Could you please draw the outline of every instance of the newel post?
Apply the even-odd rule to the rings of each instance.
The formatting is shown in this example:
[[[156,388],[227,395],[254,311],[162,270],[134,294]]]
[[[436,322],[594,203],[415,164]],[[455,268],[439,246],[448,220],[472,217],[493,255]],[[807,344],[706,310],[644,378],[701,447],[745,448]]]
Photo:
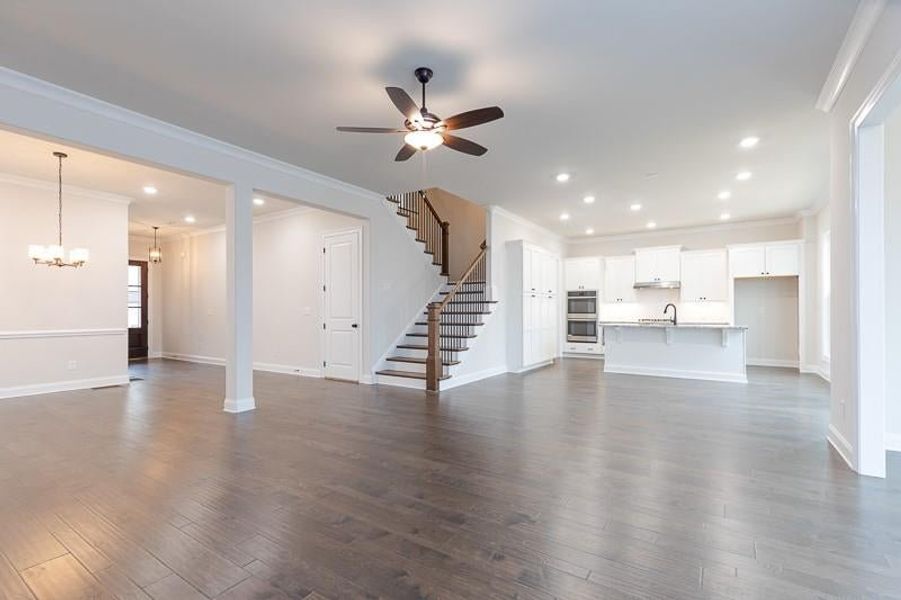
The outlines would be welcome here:
[[[438,303],[430,303],[428,307],[428,334],[426,368],[426,390],[429,392],[439,392],[439,382],[442,372],[442,362],[440,348],[441,339],[440,330],[441,311]]]

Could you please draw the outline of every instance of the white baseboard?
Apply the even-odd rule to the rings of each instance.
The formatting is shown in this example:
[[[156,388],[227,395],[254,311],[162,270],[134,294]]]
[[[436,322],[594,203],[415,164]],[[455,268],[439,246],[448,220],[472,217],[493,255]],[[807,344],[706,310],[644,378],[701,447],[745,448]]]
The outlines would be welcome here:
[[[826,368],[821,365],[811,364],[813,365],[802,365],[799,369],[801,373],[805,373],[814,374],[818,376],[824,380],[828,383],[831,383],[830,375]]]
[[[158,359],[163,357],[163,353],[159,351],[152,351],[154,352],[149,352],[148,357],[148,359]]]
[[[887,451],[897,452],[901,452],[901,433],[885,433],[885,445]]]
[[[562,354],[562,358],[574,358],[578,359],[599,360],[601,361],[605,359],[605,356],[601,354],[595,354],[579,353],[565,352]]]
[[[853,464],[853,457],[854,455],[852,446],[844,437],[832,423],[828,426],[827,440],[846,463],[850,469],[855,470]]]
[[[553,359],[530,365],[526,366],[519,369],[511,372],[518,374],[524,373],[551,365],[555,362]]]
[[[624,365],[616,366],[611,366],[610,363],[605,363],[604,372],[614,374],[622,374],[671,378],[701,380],[709,381],[747,384],[747,379],[746,375],[715,372],[678,370],[642,367],[636,367]]]
[[[374,381],[375,384],[414,389],[425,390],[426,380],[386,375],[376,375]]]
[[[499,375],[508,372],[506,366],[500,366],[458,376],[456,374],[449,379],[440,382],[440,390],[443,391]]]
[[[374,384],[374,379],[372,373],[360,374],[359,384],[363,384],[370,385]]]
[[[254,396],[235,399],[225,398],[223,410],[228,413],[239,413],[253,410],[256,408]]]
[[[293,375],[316,378],[323,378],[322,370],[318,368],[311,368],[273,363],[253,362],[253,369],[259,371]],[[163,358],[180,361],[219,366],[225,366],[225,359],[199,355],[163,352],[161,356]]]
[[[74,380],[0,388],[0,399],[28,396],[43,394],[87,389],[110,386],[125,385],[129,384],[129,376],[124,375]]]
[[[788,359],[778,359],[756,358],[748,358],[745,363],[749,366],[771,367],[790,368],[799,368],[799,361]]]

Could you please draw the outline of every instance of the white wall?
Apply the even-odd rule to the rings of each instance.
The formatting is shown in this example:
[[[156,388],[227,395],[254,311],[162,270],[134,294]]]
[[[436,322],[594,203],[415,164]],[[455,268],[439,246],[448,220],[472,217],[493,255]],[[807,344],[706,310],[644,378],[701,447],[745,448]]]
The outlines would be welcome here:
[[[450,223],[449,230],[449,273],[452,280],[458,279],[471,264],[480,251],[480,244],[487,239],[486,218],[486,209],[481,206],[439,188],[429,188],[428,196],[440,218]]]
[[[891,450],[901,451],[901,369],[897,368],[901,363],[901,313],[897,310],[901,303],[901,107],[895,109],[885,124],[885,232],[886,274],[885,278],[886,294],[886,363],[888,367],[886,383],[886,443]]]
[[[736,279],[734,289],[734,316],[736,325],[748,327],[746,338],[747,364],[765,366],[799,367],[799,281],[797,277]]]
[[[148,262],[148,354],[150,358],[158,358],[162,351],[162,284],[163,264],[153,264]],[[153,244],[154,239],[130,234],[128,239],[129,247],[129,260],[148,261],[149,249]],[[164,256],[164,261],[169,257]]]
[[[54,244],[57,233],[57,190],[55,184],[0,175],[0,397],[126,383],[127,379],[126,295],[127,291],[127,199],[64,186],[63,242],[66,248],[87,247],[92,258],[85,267],[74,269],[34,265],[27,255],[28,244]]]
[[[831,374],[832,389],[829,439],[853,467],[858,467],[859,419],[857,386],[856,329],[852,317],[852,295],[854,288],[852,273],[852,205],[851,158],[852,154],[851,129],[852,120],[897,55],[901,45],[901,3],[892,1],[887,4],[847,81],[832,111],[830,120],[831,152],[830,210],[832,255]]]
[[[362,220],[331,212],[308,208],[300,208],[258,218],[254,226],[254,363],[257,368],[315,376],[321,373],[321,253],[323,233],[358,228],[366,229]],[[226,307],[225,300],[225,232],[221,228],[165,241],[163,245],[164,261],[160,269],[163,274],[163,355],[218,363],[224,361]]]

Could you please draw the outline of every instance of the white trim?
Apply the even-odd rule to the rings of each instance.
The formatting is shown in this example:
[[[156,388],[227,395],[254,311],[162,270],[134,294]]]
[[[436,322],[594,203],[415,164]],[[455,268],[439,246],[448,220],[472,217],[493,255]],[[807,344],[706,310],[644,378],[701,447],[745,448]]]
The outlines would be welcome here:
[[[751,366],[768,367],[791,368],[799,369],[799,361],[790,359],[779,359],[757,358],[746,358],[746,365]]]
[[[129,385],[129,375],[113,376],[64,381],[0,388],[0,399],[4,399],[69,391],[81,390],[102,387],[124,385]]]
[[[686,379],[746,384],[748,381],[746,375],[731,375],[723,373],[689,370],[678,370],[670,369],[623,365],[616,367],[611,367],[605,364],[604,373],[620,374]]]
[[[542,233],[555,239],[560,243],[567,243],[567,238],[555,232],[528,219],[497,205],[490,205],[485,208],[488,212],[500,215],[521,225],[535,229]]]
[[[807,242],[803,239],[789,239],[787,240],[779,240],[760,242],[753,242],[729,244],[725,246],[727,250],[732,249],[766,246],[800,245],[802,246]],[[803,270],[803,257],[799,256],[799,270]]]
[[[359,383],[367,385],[372,385],[375,383],[374,378],[372,372],[361,375]]]
[[[440,391],[444,391],[485,379],[491,377],[507,373],[509,371],[505,365],[490,368],[475,372],[458,376],[454,375],[448,379],[439,382]]]
[[[64,197],[77,197],[127,205],[135,200],[131,197],[74,186],[67,184],[63,187]],[[58,191],[58,182],[41,180],[5,173],[0,173],[0,184],[16,185],[22,187],[27,187],[44,191],[52,191],[55,196]]]
[[[801,365],[799,368],[799,373],[813,374],[818,376],[828,383],[831,383],[830,374],[828,368],[822,365],[812,364],[805,365]]]
[[[255,399],[252,395],[251,397],[239,398],[227,398],[224,400],[223,411],[227,413],[240,413],[254,410],[256,408]]]
[[[846,463],[850,469],[855,470],[853,457],[854,457],[853,449],[851,445],[832,423],[828,426],[827,440]]]
[[[602,354],[590,353],[579,353],[563,351],[561,358],[568,359],[583,359],[603,361],[606,357]]]
[[[256,371],[267,372],[313,378],[323,378],[322,369],[272,363],[254,362],[252,367]],[[162,352],[160,358],[185,362],[218,366],[225,366],[225,359],[221,358],[199,355]]]
[[[88,337],[125,335],[127,332],[127,328],[100,328],[96,329],[78,329],[56,330],[33,330],[11,331],[0,331],[0,340],[7,339],[30,339],[53,338]]]
[[[897,433],[889,433],[887,432],[885,436],[885,441],[886,451],[901,452],[901,434]]]
[[[380,374],[375,374],[373,383],[377,385],[384,385],[412,389],[425,390],[426,382],[424,379],[418,379]]]
[[[873,29],[878,21],[886,5],[885,0],[861,0],[834,60],[832,67],[822,87],[818,98],[815,104],[816,108],[824,112],[831,112],[869,39]]]
[[[743,221],[667,229],[656,229],[652,231],[638,231],[626,233],[573,238],[567,239],[565,243],[575,245],[609,242],[638,240],[659,237],[669,237],[673,235],[702,233],[767,227],[796,224],[801,220],[796,216],[770,219]]]
[[[508,371],[516,374],[520,374],[524,373],[541,368],[554,364],[554,359],[550,359],[542,362],[537,363],[522,367],[516,370]]]

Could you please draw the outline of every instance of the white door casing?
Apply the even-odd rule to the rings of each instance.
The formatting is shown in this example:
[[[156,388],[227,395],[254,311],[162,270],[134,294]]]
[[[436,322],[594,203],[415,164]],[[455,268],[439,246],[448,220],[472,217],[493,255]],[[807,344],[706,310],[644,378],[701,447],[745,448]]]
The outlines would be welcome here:
[[[322,257],[323,371],[324,377],[359,382],[362,359],[361,352],[362,327],[360,322],[362,311],[361,286],[361,229],[324,233],[322,246],[323,250]]]

